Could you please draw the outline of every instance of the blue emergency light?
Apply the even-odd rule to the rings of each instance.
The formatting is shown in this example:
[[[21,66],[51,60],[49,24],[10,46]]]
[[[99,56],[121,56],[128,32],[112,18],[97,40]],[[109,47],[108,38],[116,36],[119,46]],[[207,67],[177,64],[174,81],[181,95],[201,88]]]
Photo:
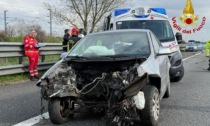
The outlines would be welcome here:
[[[140,18],[145,18],[149,17],[149,15],[145,15],[137,16],[139,15],[134,15],[135,17]]]
[[[163,8],[150,8],[152,11],[162,14],[166,15],[166,10]]]
[[[114,12],[114,16],[118,16],[126,13],[130,11],[130,9],[129,8],[125,8],[123,9],[115,9]]]

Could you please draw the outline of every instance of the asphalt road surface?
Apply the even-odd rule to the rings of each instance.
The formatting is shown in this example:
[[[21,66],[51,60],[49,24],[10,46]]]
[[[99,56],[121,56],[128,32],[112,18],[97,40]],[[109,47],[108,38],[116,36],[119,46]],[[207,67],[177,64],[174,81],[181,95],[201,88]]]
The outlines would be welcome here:
[[[203,53],[202,55],[197,55],[189,59],[184,61],[185,72],[185,76],[180,82],[171,84],[171,95],[169,99],[163,99],[161,102],[161,113],[159,122],[159,126],[210,126],[210,72],[204,70],[207,66],[208,62]],[[23,83],[14,85],[0,86],[0,126],[10,126],[29,119],[34,117],[40,115],[40,98],[39,89],[35,86],[35,82],[28,82]],[[69,126],[67,125],[76,126],[102,126],[104,123],[103,116],[91,113],[84,114],[76,115],[73,121],[62,125],[63,126]],[[45,120],[35,125],[49,125],[49,126],[53,125],[49,120]],[[193,53],[183,53],[184,58],[189,57]],[[141,126],[141,122],[137,122],[136,125]]]

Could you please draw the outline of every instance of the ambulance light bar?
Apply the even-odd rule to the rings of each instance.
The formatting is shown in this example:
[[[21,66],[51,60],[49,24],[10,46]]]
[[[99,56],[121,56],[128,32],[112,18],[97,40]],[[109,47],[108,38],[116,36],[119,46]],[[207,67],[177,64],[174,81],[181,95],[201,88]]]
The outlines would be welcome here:
[[[162,14],[166,15],[166,10],[163,8],[150,8],[152,11]]]
[[[147,17],[150,12],[149,10],[150,10],[154,12],[161,13],[159,14],[167,15],[166,12],[167,11],[163,8],[151,8],[148,10],[145,10],[145,8],[140,8],[142,7],[138,8],[134,9],[136,10],[132,10],[132,13],[135,13],[135,16],[143,16],[147,15]],[[116,17],[123,14],[127,13],[132,9],[128,8],[122,8],[120,9],[115,9],[114,12],[114,16]]]
[[[114,16],[118,16],[126,13],[130,11],[130,9],[128,8],[124,8],[122,9],[115,9],[114,12]]]

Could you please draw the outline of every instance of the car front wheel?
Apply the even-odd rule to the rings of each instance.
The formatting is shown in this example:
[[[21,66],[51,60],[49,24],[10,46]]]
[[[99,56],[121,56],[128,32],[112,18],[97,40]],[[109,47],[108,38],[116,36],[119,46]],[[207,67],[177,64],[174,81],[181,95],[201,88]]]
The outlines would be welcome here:
[[[73,114],[71,112],[72,109],[73,111],[74,107],[73,105],[70,109],[70,103],[68,98],[53,98],[49,100],[48,107],[49,115],[50,119],[52,122],[53,123],[57,124],[61,124],[69,121],[73,116]]]
[[[145,95],[145,107],[144,109],[139,111],[140,118],[142,123],[146,126],[156,126],[158,124],[160,108],[160,102],[159,93],[158,89],[154,86],[150,85],[147,85],[143,90],[143,91]]]

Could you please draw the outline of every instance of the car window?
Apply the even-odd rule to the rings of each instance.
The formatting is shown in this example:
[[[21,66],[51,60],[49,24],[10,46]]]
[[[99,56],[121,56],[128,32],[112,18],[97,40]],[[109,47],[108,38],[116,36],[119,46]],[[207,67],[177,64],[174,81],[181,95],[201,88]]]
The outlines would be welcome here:
[[[157,53],[159,52],[160,45],[158,40],[155,35],[151,32],[152,33],[150,33],[153,45],[154,49],[154,52]]]
[[[87,36],[78,43],[71,51],[68,56],[108,56],[113,55],[111,56],[120,55],[126,55],[126,56],[130,55],[149,56],[150,54],[150,48],[148,39],[148,35],[144,32],[131,32],[127,31],[129,32],[117,32],[107,33],[95,34]]]

